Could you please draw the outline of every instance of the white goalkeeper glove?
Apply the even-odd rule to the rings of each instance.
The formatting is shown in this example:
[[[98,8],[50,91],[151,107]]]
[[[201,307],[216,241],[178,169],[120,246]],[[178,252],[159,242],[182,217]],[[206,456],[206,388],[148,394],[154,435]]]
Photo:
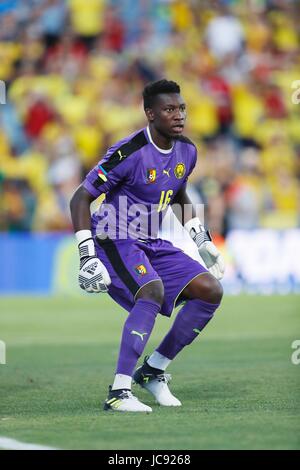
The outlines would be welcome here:
[[[79,283],[80,287],[88,293],[104,293],[108,292],[108,287],[111,283],[111,279],[107,270],[103,263],[96,257],[96,253],[91,231],[87,230],[82,230],[76,233],[76,237],[79,243],[78,245],[80,260]]]
[[[205,229],[198,218],[193,218],[186,223],[185,226],[191,237],[198,247],[198,251],[206,266],[210,273],[218,280],[222,279],[225,271],[225,265],[224,260],[217,248],[212,241],[209,231]]]

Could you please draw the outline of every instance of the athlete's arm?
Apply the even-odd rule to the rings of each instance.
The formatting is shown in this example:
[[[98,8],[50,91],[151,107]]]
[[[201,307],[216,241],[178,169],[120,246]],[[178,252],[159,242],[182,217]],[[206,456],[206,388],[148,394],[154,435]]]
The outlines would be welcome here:
[[[97,257],[94,243],[91,231],[90,214],[90,204],[95,198],[81,185],[75,192],[70,202],[70,208],[73,225],[78,244],[80,260],[79,283],[80,287],[90,293],[94,293],[107,292],[107,287],[111,282],[110,277],[104,265]]]
[[[191,201],[186,192],[185,186],[179,190],[174,199],[175,206],[172,206],[173,211],[178,219],[186,229],[197,246],[199,254],[203,260],[207,268],[217,279],[221,279],[223,277],[225,269],[225,264],[223,259],[217,248],[212,241],[211,235],[208,230],[206,230],[199,218],[196,216],[196,212]],[[181,209],[179,213],[177,209]]]
[[[95,199],[81,184],[75,192],[72,197],[70,202],[70,206],[71,216],[75,233],[81,230],[90,230],[91,217],[90,216],[90,206],[91,202]]]
[[[184,226],[187,221],[192,217],[192,218],[196,217],[196,212],[191,200],[190,199],[186,191],[186,187],[184,186],[178,191],[173,200],[173,204],[175,204],[172,208],[173,211],[176,216],[180,222]],[[188,211],[187,207],[189,207]]]

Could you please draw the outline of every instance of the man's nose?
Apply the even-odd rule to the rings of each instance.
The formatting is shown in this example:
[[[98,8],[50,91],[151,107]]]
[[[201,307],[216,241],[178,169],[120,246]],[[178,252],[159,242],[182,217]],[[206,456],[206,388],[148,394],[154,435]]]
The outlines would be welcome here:
[[[185,111],[183,110],[177,109],[175,116],[176,121],[177,120],[182,120],[182,122],[185,118]]]

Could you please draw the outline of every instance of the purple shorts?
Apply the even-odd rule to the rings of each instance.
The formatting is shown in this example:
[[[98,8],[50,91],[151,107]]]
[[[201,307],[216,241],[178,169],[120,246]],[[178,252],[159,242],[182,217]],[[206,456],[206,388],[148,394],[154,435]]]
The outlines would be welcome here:
[[[171,316],[173,309],[186,299],[180,295],[189,282],[199,275],[208,272],[206,268],[183,252],[181,249],[173,246],[171,242],[159,239],[143,241],[137,240],[119,240],[113,241],[108,239],[104,240],[95,237],[95,243],[97,255],[106,267],[112,280],[108,293],[115,301],[125,309],[129,311],[133,308],[136,296],[141,287],[154,280],[162,280],[165,293],[164,302],[161,309],[161,314],[167,316]]]

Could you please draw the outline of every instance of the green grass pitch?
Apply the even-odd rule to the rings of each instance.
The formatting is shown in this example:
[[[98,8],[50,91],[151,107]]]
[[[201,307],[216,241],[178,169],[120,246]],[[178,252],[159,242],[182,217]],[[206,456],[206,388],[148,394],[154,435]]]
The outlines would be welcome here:
[[[77,297],[29,298],[1,298],[0,303],[0,339],[7,344],[7,365],[0,365],[0,435],[22,441],[65,449],[169,449],[300,449],[300,365],[293,365],[291,360],[293,340],[300,339],[300,296],[277,296],[262,297],[248,296],[226,297],[215,317],[194,343],[185,349],[171,365],[168,371],[173,375],[171,389],[184,405],[180,408],[169,409],[157,406],[151,396],[139,388],[134,388],[138,397],[153,407],[153,413],[148,415],[104,412],[101,406],[107,394],[107,387],[112,382],[122,325],[126,314],[107,296],[81,295]],[[169,319],[159,316],[145,352],[150,353],[159,342],[171,323]]]

